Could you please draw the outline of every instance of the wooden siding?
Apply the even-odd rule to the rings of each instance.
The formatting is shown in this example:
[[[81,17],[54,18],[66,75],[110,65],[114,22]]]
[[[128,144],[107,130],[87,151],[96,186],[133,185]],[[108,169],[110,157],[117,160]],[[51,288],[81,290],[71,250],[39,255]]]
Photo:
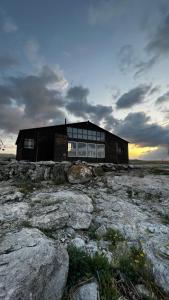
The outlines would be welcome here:
[[[114,135],[92,123],[88,122],[82,122],[84,123],[67,124],[63,125],[40,128],[30,129],[20,131],[17,141],[17,160],[42,161],[53,160],[58,161],[67,160],[71,161],[78,160],[90,162],[97,162],[128,163],[128,142],[115,135]],[[101,144],[105,144],[105,158],[72,157],[67,157],[67,148],[68,140],[89,143]],[[70,138],[67,137],[67,127],[79,128],[84,129],[97,131],[101,131],[105,133],[105,141],[99,141]],[[35,144],[33,149],[24,149],[24,139],[34,139]],[[119,146],[123,151],[121,152],[117,151]]]
[[[54,160],[57,161],[65,161],[67,158],[67,146],[68,142],[67,139],[67,135],[63,135],[56,133],[55,135],[54,156]]]

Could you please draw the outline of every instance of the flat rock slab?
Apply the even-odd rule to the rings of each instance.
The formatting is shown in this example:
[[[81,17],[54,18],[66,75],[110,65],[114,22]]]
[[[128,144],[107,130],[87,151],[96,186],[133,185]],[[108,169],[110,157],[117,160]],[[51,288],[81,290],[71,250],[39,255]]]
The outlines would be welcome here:
[[[56,242],[49,239],[37,229],[22,229],[20,232],[10,233],[0,239],[0,298],[6,300],[17,300],[21,299],[26,300],[35,300],[39,299],[44,300],[48,299],[53,300],[60,300],[62,296],[64,287],[66,283],[68,268],[68,256],[67,251]]]
[[[71,227],[75,229],[85,229],[89,228],[92,219],[92,215],[93,209],[92,200],[86,195],[82,193],[77,193],[73,191],[57,191],[59,192],[47,193],[38,193],[31,198],[31,202],[33,206],[32,212],[32,216],[29,221],[32,226],[45,229],[55,229],[62,228],[66,226]]]

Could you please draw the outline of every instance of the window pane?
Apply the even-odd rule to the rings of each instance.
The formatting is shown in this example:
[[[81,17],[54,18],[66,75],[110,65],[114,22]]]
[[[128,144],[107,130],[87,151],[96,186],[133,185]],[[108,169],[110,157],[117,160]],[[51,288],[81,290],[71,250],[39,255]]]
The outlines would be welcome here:
[[[90,157],[96,157],[96,145],[91,143],[88,143],[87,146],[87,156]]]
[[[87,144],[85,143],[79,143],[81,142],[77,143],[77,156],[80,157],[86,157],[87,155]]]
[[[82,131],[82,129],[78,129],[78,138],[81,139],[83,138]]]
[[[24,142],[24,148],[27,149],[34,149],[34,139],[25,139]]]
[[[71,127],[67,127],[67,131],[68,137],[73,137],[73,129]]]
[[[83,129],[83,139],[87,139],[87,130]]]
[[[105,133],[103,132],[99,133],[101,134],[101,139],[99,140],[104,141],[105,141]]]
[[[76,155],[76,142],[68,142],[68,157],[75,157]]]
[[[78,136],[77,132],[77,128],[73,128],[73,138],[77,138]]]
[[[97,149],[97,157],[100,158],[105,158],[105,145],[103,144],[98,144],[96,145]]]
[[[81,134],[82,136],[82,129],[78,129],[78,134]]]
[[[97,132],[97,141],[100,141],[101,139],[101,133],[99,132]]]

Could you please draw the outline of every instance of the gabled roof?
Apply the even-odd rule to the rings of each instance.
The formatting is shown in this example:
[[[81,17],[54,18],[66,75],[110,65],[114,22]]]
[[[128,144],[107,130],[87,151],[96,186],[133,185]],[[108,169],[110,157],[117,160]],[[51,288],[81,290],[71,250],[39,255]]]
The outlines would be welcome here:
[[[17,138],[16,143],[16,145],[19,139],[21,134],[26,131],[36,130],[40,129],[49,128],[53,128],[69,126],[76,126],[78,124],[84,125],[87,124],[91,124],[95,127],[98,128],[106,133],[113,135],[113,136],[118,138],[128,143],[129,143],[128,141],[118,136],[103,128],[93,123],[88,120],[89,121],[79,122],[71,123],[57,124],[59,125],[45,126],[41,127],[29,128],[20,130]]]

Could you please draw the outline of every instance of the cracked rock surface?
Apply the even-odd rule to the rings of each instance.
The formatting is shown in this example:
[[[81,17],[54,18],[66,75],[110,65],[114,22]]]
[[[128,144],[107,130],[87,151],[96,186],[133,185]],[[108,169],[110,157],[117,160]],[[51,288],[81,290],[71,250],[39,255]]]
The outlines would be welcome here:
[[[9,233],[0,239],[0,276],[1,280],[0,285],[0,299],[11,299],[15,300],[24,299],[46,299],[57,300],[61,299],[64,287],[66,283],[68,268],[68,256],[67,251],[56,242],[49,239],[37,229],[23,229],[20,231],[13,233]]]

